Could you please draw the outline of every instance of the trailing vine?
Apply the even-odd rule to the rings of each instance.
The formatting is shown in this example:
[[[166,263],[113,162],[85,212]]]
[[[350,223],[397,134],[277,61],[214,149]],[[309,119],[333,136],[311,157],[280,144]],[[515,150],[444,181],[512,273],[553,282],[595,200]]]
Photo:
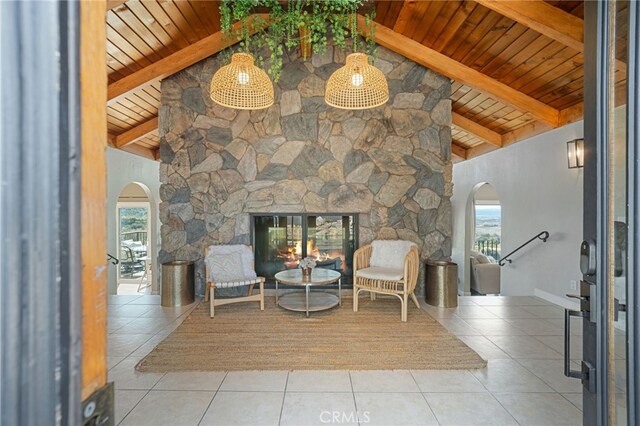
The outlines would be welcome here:
[[[220,4],[220,15],[222,32],[231,40],[239,40],[237,49],[248,53],[252,53],[258,64],[263,66],[268,63],[267,72],[277,82],[281,74],[285,49],[289,51],[299,46],[302,42],[310,47],[314,54],[324,54],[330,37],[334,45],[343,51],[348,50],[348,41],[351,40],[351,47],[355,53],[360,49],[370,55],[375,56],[377,52],[373,36],[375,29],[373,22],[375,15],[375,9],[365,15],[367,30],[363,40],[359,33],[356,20],[358,9],[371,0],[290,0],[286,1],[270,0],[223,0]],[[306,49],[301,49],[303,56],[306,60]],[[265,47],[269,54],[264,55]],[[262,17],[267,11],[267,18]],[[227,58],[231,55],[227,52]]]

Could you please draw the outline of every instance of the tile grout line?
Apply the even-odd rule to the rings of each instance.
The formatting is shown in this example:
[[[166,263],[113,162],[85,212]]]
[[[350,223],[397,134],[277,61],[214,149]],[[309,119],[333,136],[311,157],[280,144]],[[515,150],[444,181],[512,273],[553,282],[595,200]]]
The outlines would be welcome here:
[[[562,357],[558,359],[564,359],[564,355],[565,354],[561,353],[554,348],[542,341],[543,340],[538,339],[538,337],[547,337],[544,335],[532,335],[529,337],[533,337],[535,340],[548,348],[557,353]],[[562,335],[548,335],[551,336],[557,336],[562,337]]]
[[[142,397],[127,413],[118,423],[117,425],[118,425],[122,424],[125,420],[134,410],[151,391],[151,389],[148,389],[144,395]],[[127,390],[129,389],[120,389],[120,391]],[[115,406],[115,400],[114,402],[114,408]],[[114,389],[114,393],[115,391],[117,389]]]
[[[198,426],[200,426],[203,420],[210,408],[213,403],[214,400],[219,392],[223,382],[226,378],[228,374],[228,371],[227,371],[217,387],[211,400],[204,411],[197,425]]]
[[[288,383],[290,373],[291,372],[287,371],[287,378],[285,382],[285,386],[282,398],[282,401],[281,408],[279,416],[278,425],[280,425],[282,420],[282,415],[283,413],[285,400],[287,391]]]
[[[521,425],[521,424],[509,410],[504,406],[492,392],[488,392],[491,396],[503,409],[514,421],[516,424]]]
[[[358,409],[357,402],[353,385],[353,383],[351,375],[351,370],[348,370],[348,373],[350,382],[352,397],[356,411],[356,419],[357,421],[359,426],[360,426],[360,420],[358,414]]]
[[[555,388],[542,377],[530,368],[529,368],[525,365],[518,359],[514,359],[521,367],[528,371],[544,383],[550,388],[553,390],[553,393],[561,394],[561,392],[556,390]],[[557,361],[561,362],[563,360],[553,359],[540,359],[522,358],[522,360],[527,359],[537,361]],[[567,392],[570,393],[575,393],[573,392]],[[550,392],[545,392],[548,393]]]
[[[576,405],[565,396],[565,394],[570,394],[568,393],[558,393],[559,395],[567,401],[573,406],[577,409],[582,413],[583,411],[584,410]],[[582,393],[580,393],[578,394],[582,396]]]
[[[434,411],[430,405],[426,397],[425,392],[423,392],[414,375],[413,374],[413,370],[409,370],[409,372],[414,381],[414,382],[419,390],[422,397],[431,413],[438,424],[441,425],[441,423]]]
[[[520,425],[521,423],[517,421],[513,414],[503,405],[489,388],[480,380],[472,372],[472,374],[481,384],[487,391],[491,396],[503,409],[514,421],[516,424]],[[509,357],[508,359],[513,361],[524,368],[528,371],[530,371],[520,363],[514,358],[510,354],[503,350],[492,341],[485,336],[482,336],[505,353]],[[543,382],[552,389],[547,383],[543,381]],[[487,362],[487,368],[489,367]],[[535,378],[537,376],[534,374]]]

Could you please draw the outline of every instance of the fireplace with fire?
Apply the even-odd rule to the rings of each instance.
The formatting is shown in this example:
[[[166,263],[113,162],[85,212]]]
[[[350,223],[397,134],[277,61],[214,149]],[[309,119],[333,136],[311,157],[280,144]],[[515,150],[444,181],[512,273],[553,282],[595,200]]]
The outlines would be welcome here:
[[[259,276],[263,276],[267,279],[267,283],[273,283],[275,274],[282,270],[298,268],[300,260],[308,256],[315,259],[318,267],[332,269],[341,272],[343,286],[350,286],[352,281],[352,261],[357,242],[357,214],[253,214],[252,219],[252,242],[255,254],[255,268]]]

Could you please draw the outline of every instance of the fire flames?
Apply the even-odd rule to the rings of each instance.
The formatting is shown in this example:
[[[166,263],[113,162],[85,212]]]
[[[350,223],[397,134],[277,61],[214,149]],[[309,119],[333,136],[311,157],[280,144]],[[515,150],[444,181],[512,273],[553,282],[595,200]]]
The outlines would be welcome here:
[[[346,270],[346,262],[344,254],[340,251],[329,251],[321,252],[315,244],[314,239],[308,239],[306,250],[307,256],[315,259],[318,267],[327,266],[334,262],[339,264],[340,269]],[[294,245],[287,246],[284,250],[277,250],[277,257],[284,259],[284,265],[288,268],[295,268],[297,267],[302,256],[302,242],[299,241]]]

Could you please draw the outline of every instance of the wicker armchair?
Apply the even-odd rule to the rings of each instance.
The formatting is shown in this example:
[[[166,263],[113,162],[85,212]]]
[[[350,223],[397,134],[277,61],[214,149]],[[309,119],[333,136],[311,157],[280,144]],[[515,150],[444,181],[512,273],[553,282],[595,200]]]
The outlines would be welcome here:
[[[210,302],[210,317],[214,319],[215,306],[233,303],[255,301],[259,302],[260,309],[264,311],[264,288],[265,278],[257,276],[254,269],[254,259],[251,247],[243,245],[213,245],[204,249],[205,273],[205,280],[206,284],[204,296],[204,300]],[[215,288],[230,288],[248,286],[248,296],[228,298],[215,298]],[[254,295],[253,292],[255,284],[259,284],[259,293]]]
[[[419,309],[420,306],[414,292],[417,282],[419,267],[419,257],[418,250],[415,244],[406,241],[384,240],[378,240],[369,245],[364,246],[355,251],[353,263],[353,306],[354,312],[358,312],[358,298],[361,291],[369,291],[373,301],[377,293],[393,295],[399,298],[401,302],[401,321],[407,322],[408,297],[410,297]],[[377,256],[372,260],[373,251],[384,249],[385,247],[394,251],[394,256],[381,258]]]

